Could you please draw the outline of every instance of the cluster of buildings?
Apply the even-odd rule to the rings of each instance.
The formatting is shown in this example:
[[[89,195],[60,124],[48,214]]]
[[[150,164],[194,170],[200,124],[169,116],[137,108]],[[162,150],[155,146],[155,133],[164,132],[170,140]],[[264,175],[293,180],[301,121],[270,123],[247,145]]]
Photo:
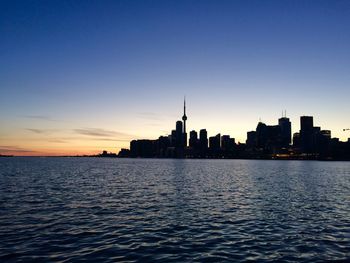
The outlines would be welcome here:
[[[155,140],[142,139],[130,141],[130,149],[122,149],[118,155],[119,157],[168,158],[236,158],[259,159],[319,159],[350,160],[350,139],[346,142],[341,142],[336,138],[331,138],[331,130],[323,130],[319,127],[314,127],[313,116],[300,116],[300,131],[292,135],[291,123],[285,114],[279,119],[277,125],[267,125],[263,122],[259,122],[255,131],[248,131],[246,143],[236,143],[234,138],[227,135],[218,134],[209,138],[206,129],[202,129],[198,132],[194,130],[190,131],[188,139],[186,125],[187,118],[186,111],[186,103],[184,100],[184,113],[182,117],[182,121],[177,121],[175,128],[168,136],[161,136]]]
[[[319,127],[313,125],[313,116],[300,116],[300,131],[293,134],[293,138],[291,142],[291,121],[285,116],[278,120],[278,125],[267,125],[261,122],[259,122],[255,131],[251,131],[247,133],[246,152],[248,156],[257,158],[262,157],[296,159],[350,159],[350,139],[346,142],[340,142],[338,138],[331,138],[331,130],[323,130]]]

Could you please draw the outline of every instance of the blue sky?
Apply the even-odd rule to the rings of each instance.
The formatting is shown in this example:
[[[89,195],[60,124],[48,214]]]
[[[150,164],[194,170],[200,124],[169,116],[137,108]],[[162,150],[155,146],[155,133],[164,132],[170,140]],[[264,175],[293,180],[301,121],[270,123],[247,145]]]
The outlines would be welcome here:
[[[275,124],[285,108],[292,121],[293,132],[299,131],[299,115],[313,115],[315,124],[332,131],[333,136],[346,140],[350,135],[341,130],[350,126],[350,109],[348,101],[350,96],[350,1],[28,1],[0,1],[0,120],[1,124],[0,141],[2,148],[46,153],[79,151],[88,153],[99,151],[102,147],[114,150],[128,145],[127,140],[134,137],[156,138],[169,132],[182,114],[182,99],[185,94],[188,101],[188,129],[207,128],[210,135],[218,133],[229,134],[244,143],[246,132],[255,128],[259,118],[268,124]],[[107,131],[110,136],[103,139],[77,133],[81,129]]]

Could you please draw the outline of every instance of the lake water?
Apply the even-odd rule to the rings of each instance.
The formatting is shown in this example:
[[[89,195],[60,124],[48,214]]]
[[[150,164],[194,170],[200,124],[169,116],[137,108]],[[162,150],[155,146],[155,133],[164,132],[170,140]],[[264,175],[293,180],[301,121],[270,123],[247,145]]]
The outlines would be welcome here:
[[[350,162],[284,161],[219,160],[112,159],[106,158],[0,158],[0,262],[24,261],[45,262],[51,261],[132,262],[136,261],[147,262],[163,261],[168,262],[213,262],[234,261],[285,262],[350,261]]]

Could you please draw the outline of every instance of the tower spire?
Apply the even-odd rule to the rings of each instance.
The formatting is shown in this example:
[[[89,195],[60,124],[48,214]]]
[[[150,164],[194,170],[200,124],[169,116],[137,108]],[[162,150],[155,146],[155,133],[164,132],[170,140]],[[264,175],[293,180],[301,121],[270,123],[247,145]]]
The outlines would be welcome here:
[[[186,96],[184,96],[184,117],[186,114]]]
[[[187,145],[187,140],[186,125],[187,116],[186,115],[186,98],[184,95],[184,111],[182,119],[183,121],[183,129],[184,143],[185,148]]]

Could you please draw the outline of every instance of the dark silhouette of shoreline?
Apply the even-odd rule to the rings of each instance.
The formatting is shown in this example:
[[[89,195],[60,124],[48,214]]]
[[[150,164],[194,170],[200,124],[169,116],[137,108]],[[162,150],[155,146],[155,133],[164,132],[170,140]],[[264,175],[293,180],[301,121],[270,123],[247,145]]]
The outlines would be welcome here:
[[[12,155],[4,155],[0,154],[0,157],[15,157]]]

